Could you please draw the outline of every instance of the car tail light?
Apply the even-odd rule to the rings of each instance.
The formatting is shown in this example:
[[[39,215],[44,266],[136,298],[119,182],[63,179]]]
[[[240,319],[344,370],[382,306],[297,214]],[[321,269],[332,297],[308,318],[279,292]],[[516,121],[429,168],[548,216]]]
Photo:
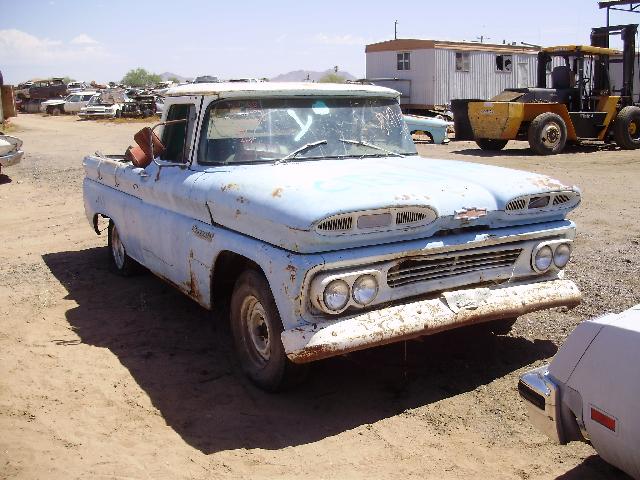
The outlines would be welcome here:
[[[616,431],[616,419],[600,411],[593,407],[591,407],[591,419],[607,428],[608,429],[614,432]]]

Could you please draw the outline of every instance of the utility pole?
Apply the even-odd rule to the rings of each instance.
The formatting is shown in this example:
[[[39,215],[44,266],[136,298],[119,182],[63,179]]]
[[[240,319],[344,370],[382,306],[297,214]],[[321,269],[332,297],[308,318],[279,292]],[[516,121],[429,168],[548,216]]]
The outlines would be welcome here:
[[[394,39],[397,40],[397,28],[398,20],[395,20],[394,25]]]

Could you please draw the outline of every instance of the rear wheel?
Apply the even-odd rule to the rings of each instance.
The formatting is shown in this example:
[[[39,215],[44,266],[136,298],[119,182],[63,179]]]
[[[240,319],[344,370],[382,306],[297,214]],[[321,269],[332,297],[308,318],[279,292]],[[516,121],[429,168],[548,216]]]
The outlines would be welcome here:
[[[262,274],[252,270],[247,270],[240,275],[235,285],[231,301],[231,327],[237,355],[243,370],[256,385],[265,390],[273,392],[289,387],[302,380],[306,371],[306,366],[293,364],[286,356],[281,339],[283,328],[281,320],[267,280]]]
[[[622,109],[617,115],[614,126],[614,137],[617,144],[620,148],[630,150],[640,148],[640,107],[629,106]]]
[[[136,273],[138,266],[137,262],[130,257],[128,255],[117,228],[114,222],[110,218],[108,229],[108,257],[109,269],[113,272],[121,276],[126,277],[130,276]]]
[[[544,113],[539,115],[531,122],[528,132],[528,138],[531,149],[536,153],[542,155],[551,155],[560,153],[564,149],[567,139],[567,128],[565,122],[559,115],[552,113]]]
[[[499,151],[503,149],[507,144],[509,140],[491,139],[475,139],[476,143],[482,150],[489,151]]]

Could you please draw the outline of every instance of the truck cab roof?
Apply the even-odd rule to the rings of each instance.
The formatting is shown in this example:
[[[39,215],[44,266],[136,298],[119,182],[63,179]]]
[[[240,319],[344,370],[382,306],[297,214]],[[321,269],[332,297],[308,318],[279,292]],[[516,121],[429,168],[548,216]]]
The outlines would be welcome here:
[[[195,95],[216,95],[220,98],[237,98],[311,96],[360,96],[396,98],[400,96],[399,92],[388,88],[369,85],[351,84],[329,84],[297,82],[284,82],[280,83],[260,82],[255,83],[239,82],[209,83],[187,84],[171,88],[167,91],[166,96],[173,97]]]

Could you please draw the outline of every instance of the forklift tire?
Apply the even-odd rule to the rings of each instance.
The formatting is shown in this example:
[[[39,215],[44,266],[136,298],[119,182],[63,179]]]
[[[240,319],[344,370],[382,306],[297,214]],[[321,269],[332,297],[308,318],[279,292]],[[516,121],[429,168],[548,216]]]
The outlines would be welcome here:
[[[507,144],[509,140],[491,139],[476,139],[475,141],[480,148],[485,151],[499,151],[503,149]]]
[[[528,130],[528,138],[531,149],[536,153],[540,155],[552,155],[560,153],[564,149],[567,139],[567,128],[563,119],[559,115],[548,112],[538,115],[531,123]]]
[[[621,149],[630,150],[640,148],[640,107],[632,106],[627,106],[620,111],[616,118],[614,126],[614,136],[616,143]]]

